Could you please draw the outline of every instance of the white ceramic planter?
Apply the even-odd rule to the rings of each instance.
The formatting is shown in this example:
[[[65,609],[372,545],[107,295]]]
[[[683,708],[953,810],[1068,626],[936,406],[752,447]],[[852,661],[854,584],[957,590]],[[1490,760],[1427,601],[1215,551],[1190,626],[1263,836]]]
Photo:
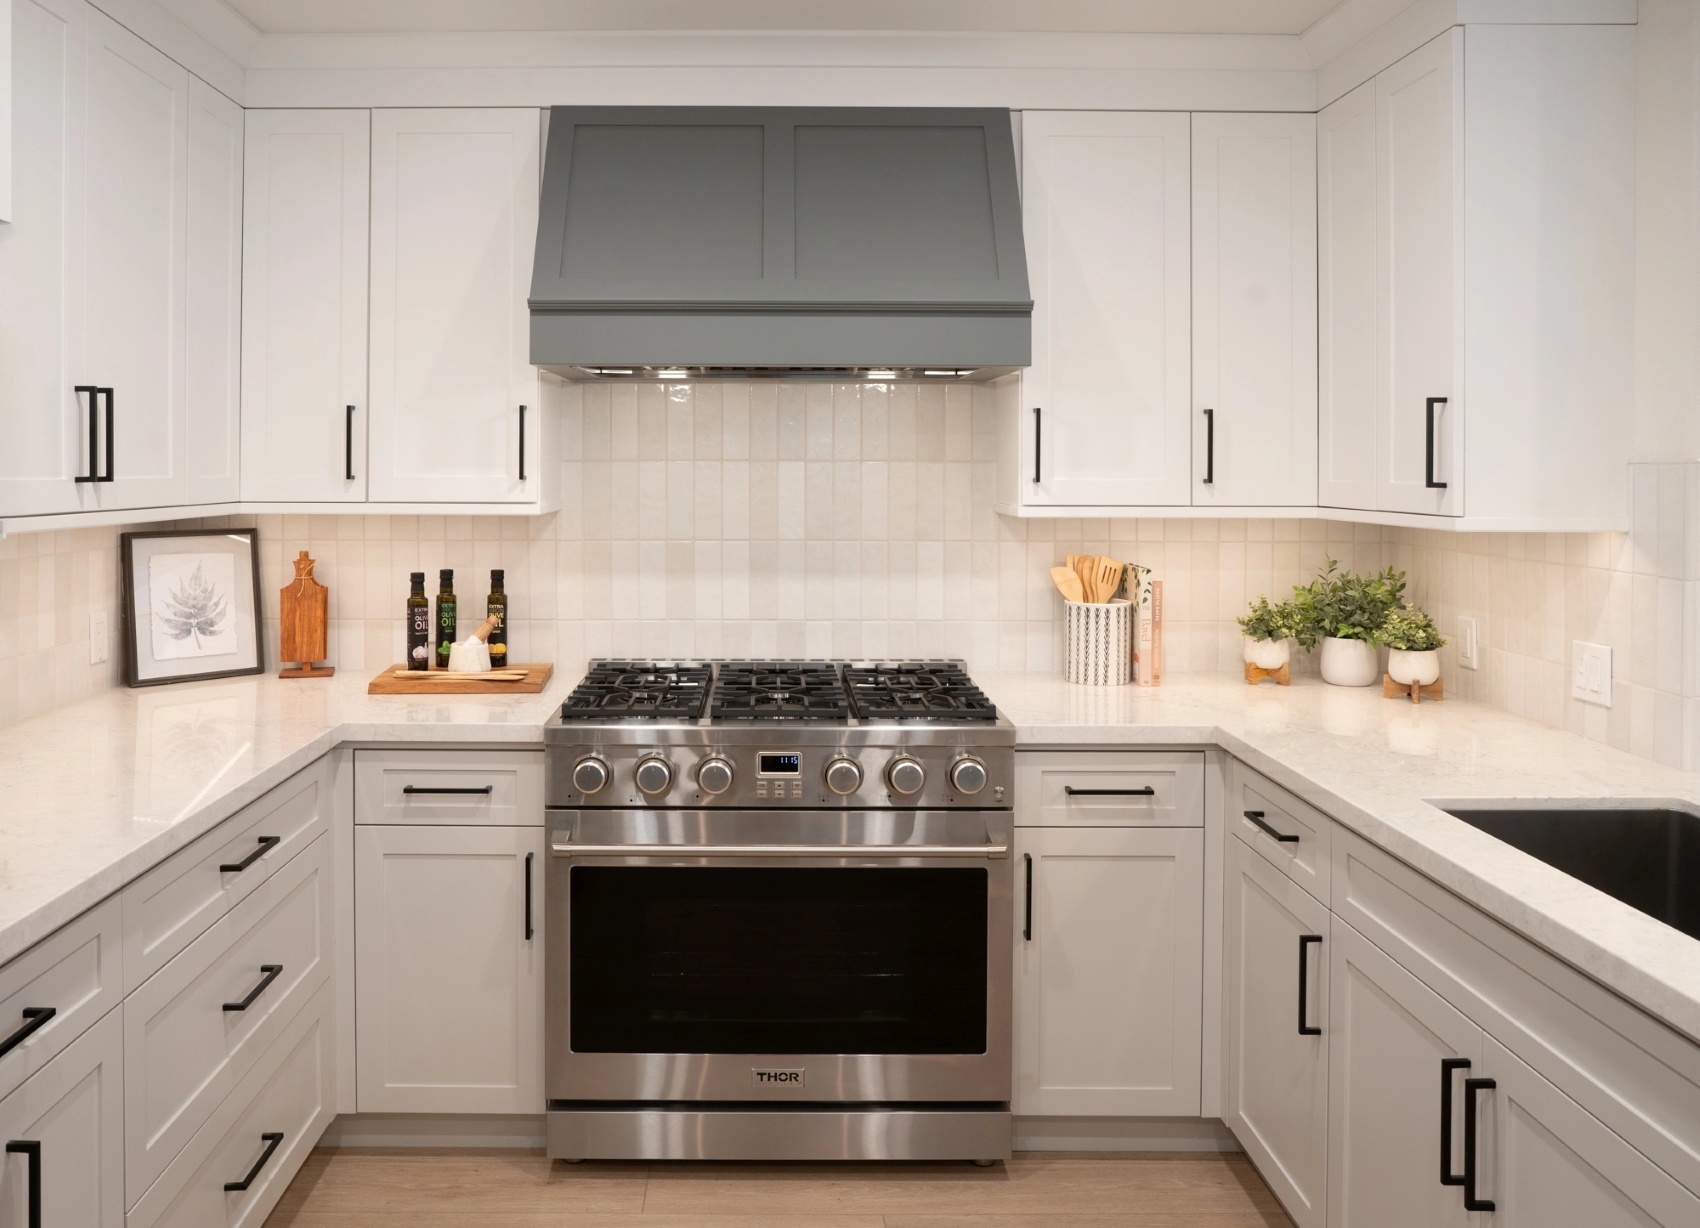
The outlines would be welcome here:
[[[1413,684],[1428,685],[1434,683],[1440,676],[1440,663],[1438,650],[1407,650],[1389,649],[1388,673],[1394,682],[1407,686]]]
[[[1376,681],[1378,674],[1378,651],[1375,645],[1359,640],[1325,637],[1321,642],[1320,671],[1324,681],[1339,686],[1367,687]]]
[[[1242,636],[1244,645],[1244,660],[1260,669],[1268,671],[1276,670],[1288,664],[1290,657],[1290,641],[1285,639],[1279,640],[1260,640]]]

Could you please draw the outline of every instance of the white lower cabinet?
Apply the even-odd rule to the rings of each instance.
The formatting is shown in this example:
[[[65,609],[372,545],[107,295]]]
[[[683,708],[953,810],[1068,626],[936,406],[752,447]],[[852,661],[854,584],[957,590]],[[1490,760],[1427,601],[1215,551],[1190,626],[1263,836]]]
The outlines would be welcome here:
[[[1228,1124],[1300,1228],[1324,1228],[1328,1125],[1328,911],[1297,884],[1237,838],[1227,844],[1226,949],[1224,1112]]]
[[[122,1029],[120,1012],[113,1010],[0,1102],[0,1138],[7,1148],[0,1156],[0,1228],[122,1228],[124,1220]],[[29,1212],[31,1198],[39,1198],[39,1216],[32,1219]]]
[[[543,827],[373,826],[357,826],[355,840],[356,907],[357,1103],[360,1112],[542,1113]]]
[[[1199,1114],[1201,1089],[1203,831],[1198,828],[1044,828],[1019,828],[1016,835],[1015,1032],[1016,1068],[1013,1110],[1020,1115],[1126,1116]]]

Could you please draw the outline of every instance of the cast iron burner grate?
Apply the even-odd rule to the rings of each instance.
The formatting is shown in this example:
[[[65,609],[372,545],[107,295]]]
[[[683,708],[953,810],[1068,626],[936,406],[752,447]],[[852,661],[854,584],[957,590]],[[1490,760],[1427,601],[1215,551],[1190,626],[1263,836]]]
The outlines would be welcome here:
[[[869,719],[932,720],[996,722],[998,713],[990,699],[973,683],[959,662],[858,663],[847,666],[844,675],[859,717]]]
[[[691,720],[701,717],[711,678],[711,669],[705,664],[596,660],[562,706],[562,721],[596,721],[614,719]]]
[[[712,719],[792,721],[815,720],[847,720],[853,713],[835,662],[817,661],[813,662],[720,662],[710,712]]]

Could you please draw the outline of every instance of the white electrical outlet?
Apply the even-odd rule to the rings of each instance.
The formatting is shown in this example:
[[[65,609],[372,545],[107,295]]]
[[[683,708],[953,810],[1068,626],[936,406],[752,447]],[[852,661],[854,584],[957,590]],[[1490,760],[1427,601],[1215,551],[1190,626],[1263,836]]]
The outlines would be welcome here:
[[[1577,640],[1572,643],[1572,696],[1583,701],[1607,707],[1612,706],[1612,652],[1611,647]]]
[[[107,612],[103,611],[91,611],[89,618],[90,665],[104,663],[109,659],[108,628]]]
[[[1462,668],[1474,670],[1479,668],[1478,641],[1478,627],[1476,618],[1472,616],[1464,616],[1459,619],[1457,650],[1458,665]]]

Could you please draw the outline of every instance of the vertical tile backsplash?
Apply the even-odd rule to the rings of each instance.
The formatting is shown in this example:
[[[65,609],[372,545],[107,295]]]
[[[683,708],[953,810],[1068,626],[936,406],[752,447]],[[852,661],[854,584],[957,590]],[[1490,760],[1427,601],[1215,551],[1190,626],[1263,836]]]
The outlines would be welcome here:
[[[1047,573],[1068,552],[1104,553],[1151,567],[1165,583],[1168,672],[1231,672],[1241,667],[1236,617],[1259,592],[1282,597],[1332,556],[1361,571],[1390,563],[1409,573],[1409,591],[1455,640],[1459,616],[1478,618],[1482,667],[1458,669],[1455,644],[1443,651],[1447,689],[1668,763],[1700,765],[1700,531],[1700,465],[1634,465],[1634,520],[1631,534],[1468,535],[1310,520],[1014,520],[995,513],[994,395],[970,386],[730,383],[599,385],[570,391],[562,428],[563,510],[547,517],[262,516],[239,521],[260,527],[268,665],[276,668],[277,596],[297,550],[309,549],[330,592],[331,660],[344,670],[373,671],[401,658],[407,573],[453,568],[463,608],[481,611],[490,568],[506,569],[514,660],[551,660],[571,675],[591,656],[964,656],[973,670],[1060,672],[1061,608]],[[119,682],[118,529],[83,529],[0,539],[0,722],[78,699]],[[1609,711],[1568,698],[1571,640],[1612,645],[1617,701]],[[89,666],[89,612],[109,611],[111,659]]]

